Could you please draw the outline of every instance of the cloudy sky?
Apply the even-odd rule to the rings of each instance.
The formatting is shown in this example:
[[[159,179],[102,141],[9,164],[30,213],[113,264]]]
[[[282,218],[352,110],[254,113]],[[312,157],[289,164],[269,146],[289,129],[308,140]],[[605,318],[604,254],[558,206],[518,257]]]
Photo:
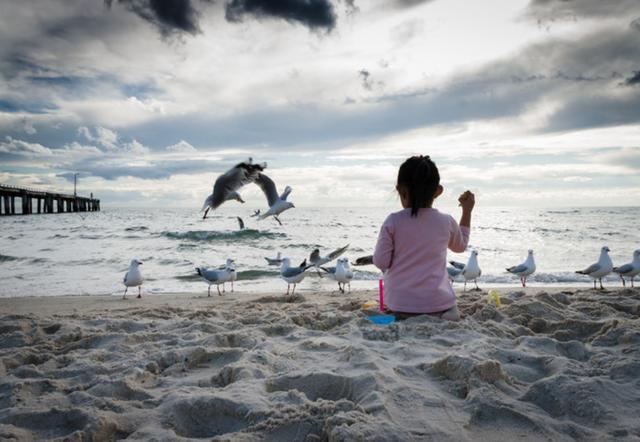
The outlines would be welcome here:
[[[483,205],[502,206],[640,205],[640,2],[633,0],[298,0],[7,0],[0,3],[0,183],[72,191],[72,173],[80,173],[79,192],[93,192],[108,206],[178,206],[199,208],[218,174],[247,156],[268,163],[268,172],[280,186],[291,185],[297,206],[397,205],[392,191],[398,165],[410,154],[429,154],[439,165],[448,203],[464,188],[474,189]],[[264,206],[264,199],[254,185],[242,192],[249,205]]]

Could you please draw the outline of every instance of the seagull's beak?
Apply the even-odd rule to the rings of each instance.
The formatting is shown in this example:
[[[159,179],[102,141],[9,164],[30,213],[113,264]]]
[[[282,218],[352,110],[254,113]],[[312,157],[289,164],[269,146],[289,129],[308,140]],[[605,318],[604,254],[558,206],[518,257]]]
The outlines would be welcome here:
[[[240,203],[245,203],[245,202],[239,195],[237,199]]]

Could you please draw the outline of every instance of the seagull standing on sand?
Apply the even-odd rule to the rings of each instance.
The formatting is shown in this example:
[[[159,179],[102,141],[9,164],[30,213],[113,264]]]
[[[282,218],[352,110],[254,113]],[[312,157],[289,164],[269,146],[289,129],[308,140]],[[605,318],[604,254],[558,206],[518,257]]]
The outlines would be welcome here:
[[[227,259],[226,264],[224,268],[223,278],[225,279],[225,282],[230,282],[231,286],[231,291],[234,292],[234,283],[237,279],[237,273],[235,269],[235,261],[232,259]],[[223,285],[223,293],[226,291],[224,283]]]
[[[278,195],[275,183],[269,177],[262,173],[258,173],[255,182],[262,190],[266,196],[269,208],[266,212],[257,214],[258,219],[262,220],[272,215],[281,226],[282,223],[277,216],[288,209],[295,207],[293,203],[285,201],[292,190],[291,186],[286,186],[284,192],[280,195]]]
[[[297,267],[290,267],[290,258],[283,258],[281,268],[280,274],[282,279],[288,283],[286,296],[289,294],[289,289],[291,284],[293,284],[293,289],[292,294],[296,293],[295,292],[296,285],[302,281],[306,275],[305,271],[308,267],[306,264],[306,259]]]
[[[232,274],[235,274],[235,270],[233,266],[233,260],[228,259],[225,268],[221,269],[209,269],[205,267],[197,267],[196,270],[199,275],[208,283],[208,296],[211,297],[210,290],[211,285],[215,284],[219,295],[222,296],[219,286],[223,284],[223,292],[225,289],[224,284],[230,281],[233,285]]]
[[[613,269],[613,264],[611,259],[608,254],[610,251],[609,247],[605,246],[601,248],[601,252],[597,263],[595,263],[583,270],[576,271],[576,273],[581,274],[587,275],[593,278],[594,288],[596,290],[596,279],[599,280],[601,289],[604,289],[602,282],[602,278],[610,273]]]
[[[273,258],[265,257],[265,259],[270,266],[280,266],[282,263],[281,252],[278,252],[276,258]]]
[[[508,272],[519,276],[522,286],[522,287],[526,287],[526,281],[527,277],[535,272],[536,268],[534,259],[533,250],[529,249],[528,251],[528,255],[525,261],[517,266],[513,266],[506,269]]]
[[[204,211],[203,219],[205,219],[210,208],[214,210],[226,201],[231,200],[236,200],[244,204],[244,200],[240,196],[237,191],[245,185],[255,181],[258,177],[259,173],[266,168],[266,163],[258,164],[252,164],[252,159],[250,158],[245,162],[241,162],[225,173],[217,178],[214,184],[212,194],[207,197],[201,210]]]
[[[123,282],[125,286],[125,290],[123,296],[124,300],[129,287],[133,287],[138,286],[139,292],[137,298],[141,298],[141,286],[143,282],[143,278],[138,265],[142,265],[142,262],[136,259],[131,260],[129,268],[126,274],[125,274]]]
[[[478,253],[475,249],[471,254],[466,265],[455,261],[450,261],[450,264],[454,267],[461,270],[460,274],[464,277],[464,290],[466,293],[466,286],[468,281],[473,280],[476,286],[476,290],[480,290],[477,284],[477,279],[481,274],[481,270],[479,266],[477,258]]]
[[[309,261],[313,267],[315,267],[319,274],[320,265],[321,266],[335,259],[345,252],[349,246],[349,244],[344,246],[331,252],[325,256],[320,256],[320,252],[317,248],[313,250],[309,257]]]
[[[631,282],[631,287],[634,287],[634,279],[640,272],[640,249],[633,251],[633,258],[631,263],[625,264],[619,267],[614,267],[612,270],[613,272],[618,274],[622,280],[623,284],[623,288],[626,285],[624,277],[629,277]]]
[[[452,261],[451,266],[447,266],[447,272],[449,276],[449,278],[452,284],[453,284],[455,278],[459,276],[464,268],[464,264]]]
[[[350,283],[354,276],[350,268],[349,262],[347,258],[338,259],[335,267],[320,267],[327,272],[330,278],[338,282],[338,286],[340,291],[344,294],[344,286],[345,284],[349,286],[349,293],[350,291]]]

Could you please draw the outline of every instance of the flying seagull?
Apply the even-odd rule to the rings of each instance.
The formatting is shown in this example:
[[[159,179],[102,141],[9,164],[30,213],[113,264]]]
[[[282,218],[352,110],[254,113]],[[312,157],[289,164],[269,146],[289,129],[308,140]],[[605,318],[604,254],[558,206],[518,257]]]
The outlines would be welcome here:
[[[201,210],[204,211],[203,219],[205,219],[209,210],[215,209],[228,200],[236,200],[242,203],[245,203],[237,191],[245,185],[255,181],[259,175],[266,167],[266,163],[258,164],[253,164],[251,157],[246,161],[238,164],[222,175],[217,178],[214,184],[212,194],[207,197]]]
[[[242,230],[246,229],[245,228],[245,225],[243,219],[240,217],[238,216],[236,217],[239,225],[239,229]]]
[[[594,289],[596,289],[596,279],[599,280],[601,289],[604,289],[602,282],[602,278],[608,274],[613,270],[613,264],[611,259],[608,254],[610,251],[609,247],[605,246],[601,248],[601,252],[598,261],[590,266],[583,270],[576,271],[576,273],[590,276],[593,280],[594,285]]]
[[[345,252],[349,246],[349,244],[344,246],[331,252],[325,256],[320,256],[320,252],[318,248],[314,249],[310,255],[309,260],[310,264],[315,267],[319,275],[319,267],[335,259]]]
[[[536,265],[534,259],[533,250],[528,250],[528,255],[525,261],[521,264],[507,268],[507,272],[517,275],[520,279],[522,287],[526,287],[526,280],[528,276],[534,273],[536,269]]]
[[[633,259],[631,263],[625,264],[619,267],[614,267],[612,271],[616,273],[622,278],[623,286],[627,286],[626,285],[624,277],[630,277],[631,287],[634,287],[634,279],[640,272],[640,249],[633,251]]]
[[[141,298],[141,286],[143,282],[143,278],[138,265],[142,265],[142,262],[136,259],[131,260],[129,268],[126,274],[125,274],[123,282],[125,286],[125,290],[123,296],[124,300],[129,287],[133,287],[138,286],[139,292],[137,298]]]
[[[267,175],[258,172],[255,182],[262,190],[266,196],[269,208],[265,213],[257,214],[258,218],[262,220],[272,215],[281,226],[282,223],[277,216],[287,209],[295,207],[293,203],[285,201],[292,190],[291,186],[286,186],[284,192],[279,196],[275,184]]]

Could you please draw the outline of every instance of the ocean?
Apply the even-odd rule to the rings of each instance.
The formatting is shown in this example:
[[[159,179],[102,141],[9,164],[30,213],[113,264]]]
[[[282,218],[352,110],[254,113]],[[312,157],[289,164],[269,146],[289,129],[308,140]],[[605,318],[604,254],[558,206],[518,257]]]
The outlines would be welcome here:
[[[278,267],[268,266],[264,257],[275,257],[278,251],[298,265],[317,247],[324,254],[349,243],[345,256],[352,260],[372,253],[381,223],[393,208],[294,208],[281,215],[282,227],[272,219],[260,221],[250,216],[254,209],[227,203],[203,221],[197,210],[172,208],[104,208],[102,212],[0,217],[0,297],[33,296],[123,294],[122,280],[131,259],[136,258],[144,263],[141,268],[144,278],[143,295],[167,293],[206,294],[207,286],[194,271],[196,266],[218,267],[228,258],[234,258],[238,273],[234,297],[246,292],[286,292],[286,283],[280,279]],[[478,279],[479,286],[519,286],[518,278],[505,272],[505,267],[522,263],[531,247],[534,251],[538,271],[529,280],[529,286],[592,286],[591,278],[573,273],[597,261],[601,246],[609,245],[614,266],[630,262],[634,250],[640,248],[640,238],[637,230],[640,208],[578,208],[560,209],[475,207],[469,249],[478,250],[482,276]],[[311,271],[296,290],[305,293],[337,290],[336,283]],[[373,266],[355,268],[354,288],[375,288],[380,274]],[[620,286],[620,280],[616,275],[605,278],[605,286]],[[449,259],[466,262],[469,251],[461,254],[450,253]],[[235,216],[241,216],[246,224],[246,230],[240,230]],[[458,217],[460,209],[442,210]]]

